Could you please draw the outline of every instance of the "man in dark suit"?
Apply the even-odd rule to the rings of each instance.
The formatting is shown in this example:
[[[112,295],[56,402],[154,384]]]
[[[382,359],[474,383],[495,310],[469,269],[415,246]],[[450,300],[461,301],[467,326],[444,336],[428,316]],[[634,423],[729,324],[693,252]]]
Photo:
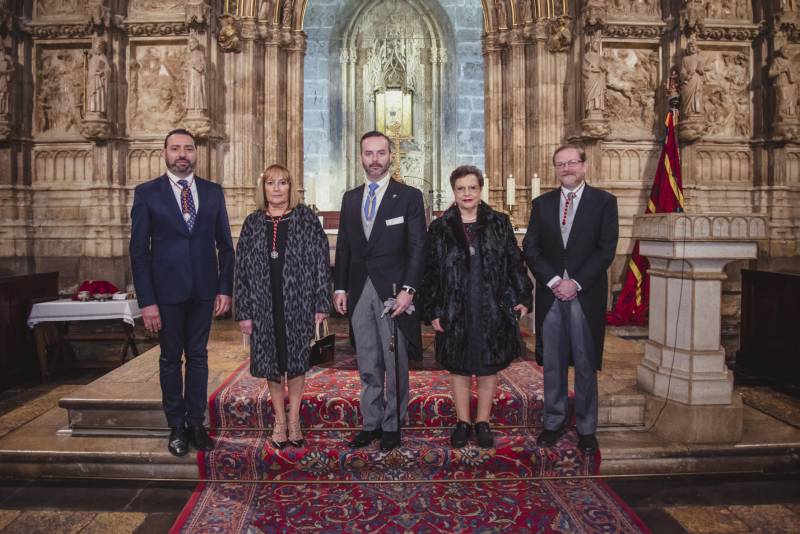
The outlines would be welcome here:
[[[366,173],[365,183],[345,193],[342,202],[336,251],[334,307],[341,314],[350,313],[362,386],[360,403],[364,427],[349,444],[354,448],[363,447],[380,438],[381,450],[388,451],[400,445],[399,420],[404,420],[408,402],[408,356],[421,353],[419,312],[410,310],[423,271],[423,254],[426,235],[423,199],[420,190],[391,180],[389,171],[392,147],[389,139],[381,132],[368,132],[361,138],[361,160]],[[399,369],[395,369],[395,360],[389,348],[391,320],[383,315],[384,302],[391,297],[397,298],[391,316],[399,325],[398,353]]]
[[[213,443],[203,426],[207,401],[208,366],[207,359],[207,344],[213,315],[219,316],[229,311],[233,281],[234,253],[223,191],[219,185],[195,176],[196,148],[193,136],[186,130],[178,129],[170,132],[165,139],[164,155],[167,169],[166,174],[136,187],[131,214],[130,254],[135,288],[145,327],[149,332],[158,332],[161,351],[159,366],[163,406],[170,429],[168,451],[177,456],[186,455],[190,442],[199,450],[212,450]],[[185,383],[181,371],[181,358],[185,352],[186,362]]]
[[[585,152],[577,146],[565,145],[554,151],[553,162],[561,187],[534,199],[529,225],[523,244],[527,264],[536,278],[535,309],[536,335],[542,342],[537,344],[537,361],[544,366],[544,430],[538,438],[538,445],[548,447],[555,445],[563,434],[568,421],[568,368],[571,363],[575,368],[575,408],[579,447],[587,454],[597,450],[596,432],[598,412],[597,370],[601,369],[607,298],[607,271],[615,255],[618,238],[618,217],[616,197],[605,191],[589,186],[585,181],[587,166]]]

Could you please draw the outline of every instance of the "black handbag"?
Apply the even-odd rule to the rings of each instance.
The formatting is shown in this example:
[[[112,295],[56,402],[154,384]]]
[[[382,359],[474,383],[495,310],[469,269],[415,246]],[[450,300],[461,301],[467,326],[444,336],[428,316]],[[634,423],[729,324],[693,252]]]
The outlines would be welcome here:
[[[310,362],[312,366],[334,362],[335,340],[335,334],[330,332],[329,333],[327,318],[321,322],[315,325],[315,335],[310,344]]]

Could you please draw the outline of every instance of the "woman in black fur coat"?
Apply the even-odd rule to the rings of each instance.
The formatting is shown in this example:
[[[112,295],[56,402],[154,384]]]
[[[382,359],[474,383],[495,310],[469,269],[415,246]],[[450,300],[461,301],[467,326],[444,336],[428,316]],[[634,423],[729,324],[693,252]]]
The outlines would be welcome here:
[[[245,219],[237,245],[234,294],[235,300],[235,316],[243,333],[251,336],[250,351],[250,371],[253,376],[266,378],[275,415],[272,437],[273,447],[282,448],[289,444],[299,448],[304,442],[300,425],[300,408],[304,385],[304,376],[310,365],[309,343],[314,334],[315,324],[324,320],[329,312],[331,294],[329,248],[327,237],[316,215],[306,205],[298,204],[288,169],[279,165],[272,165],[263,172],[256,188],[257,209]],[[288,429],[284,401],[284,383],[288,390],[289,404]]]
[[[426,319],[430,321],[436,333],[436,359],[450,374],[452,393],[458,421],[451,437],[452,447],[459,448],[466,444],[472,431],[470,414],[471,376],[476,375],[478,387],[478,403],[474,429],[479,446],[491,449],[494,441],[489,423],[497,382],[497,373],[523,352],[517,317],[528,313],[532,299],[532,286],[508,216],[495,211],[480,201],[484,180],[481,171],[474,166],[460,166],[449,176],[456,203],[430,224],[427,242],[426,267],[421,291]]]

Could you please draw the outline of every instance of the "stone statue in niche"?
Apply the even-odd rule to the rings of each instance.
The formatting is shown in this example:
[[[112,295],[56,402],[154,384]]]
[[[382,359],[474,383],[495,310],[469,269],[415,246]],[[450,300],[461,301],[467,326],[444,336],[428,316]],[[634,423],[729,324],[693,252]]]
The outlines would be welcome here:
[[[206,88],[206,73],[207,67],[205,54],[204,54],[196,37],[192,36],[188,41],[187,81],[187,86],[186,95],[187,99],[186,110],[201,110],[205,111],[207,109]]]
[[[504,0],[495,0],[495,8],[497,20],[497,28],[508,28],[508,17],[507,8]]]
[[[774,57],[769,67],[768,76],[772,80],[775,87],[776,103],[776,119],[778,122],[797,118],[797,102],[798,98],[797,87],[797,74],[793,72],[788,50],[786,44],[775,50]]]
[[[189,0],[185,7],[185,22],[190,25],[201,26],[205,25],[209,20],[210,8],[206,1],[207,0]]]
[[[620,137],[640,137],[652,135],[655,125],[655,101],[659,84],[659,58],[656,50],[628,49],[609,49],[605,58],[605,65],[607,69],[605,93],[605,112],[616,135]]]
[[[87,13],[89,17],[89,23],[92,25],[106,27],[110,27],[112,21],[110,8],[106,5],[108,0],[89,0],[87,4]]]
[[[699,50],[694,39],[690,39],[682,60],[681,76],[682,84],[681,94],[682,100],[682,112],[685,118],[689,118],[694,115],[702,115],[703,111],[703,89],[706,73],[708,69],[705,59]]]
[[[282,27],[287,28],[291,28],[292,23],[293,15],[294,0],[285,0],[281,19]]]
[[[589,115],[598,115],[602,116],[602,112],[605,108],[606,68],[603,62],[601,47],[601,42],[599,36],[594,35],[588,44],[587,49],[584,55],[583,64],[584,97],[585,109]]]
[[[524,22],[523,23],[532,21],[533,17],[532,12],[531,0],[519,0],[518,4],[520,8],[520,22]]]
[[[86,111],[94,114],[105,116],[107,111],[107,106],[106,102],[107,98],[108,82],[110,77],[111,69],[106,54],[106,41],[102,39],[96,39],[93,44],[91,54],[87,67],[87,79],[88,85],[86,99]]]
[[[37,94],[36,98],[37,124],[39,133],[56,134],[72,134],[78,131],[83,104],[84,86],[83,79],[84,75],[83,58],[82,53],[78,50],[51,49],[42,51],[37,72]]]
[[[185,48],[163,47],[136,47],[135,52],[136,60],[131,65],[130,103],[132,120],[131,125],[133,130],[143,133],[156,133],[162,131],[165,127],[174,125],[185,116],[184,104],[186,100],[184,95],[186,68]]]
[[[13,58],[1,43],[0,46],[0,121],[3,115],[7,116],[10,112],[10,103],[13,96],[12,87],[12,79],[15,69]]]

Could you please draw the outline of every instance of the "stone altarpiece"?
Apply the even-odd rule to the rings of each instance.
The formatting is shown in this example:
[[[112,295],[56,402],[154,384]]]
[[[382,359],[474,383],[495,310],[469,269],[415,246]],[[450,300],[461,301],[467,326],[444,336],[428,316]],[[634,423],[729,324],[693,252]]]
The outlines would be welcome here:
[[[0,4],[0,263],[4,272],[61,270],[64,285],[100,274],[121,283],[127,280],[128,215],[134,185],[162,173],[162,134],[175,125],[188,125],[200,134],[198,173],[224,185],[234,234],[252,206],[252,183],[267,161],[287,164],[303,194],[303,79],[307,40],[303,27],[308,0],[27,0]],[[550,159],[553,149],[566,140],[581,143],[589,154],[591,182],[619,196],[622,238],[611,276],[618,285],[630,247],[632,217],[643,210],[658,159],[667,105],[663,87],[674,69],[682,98],[679,130],[686,200],[690,211],[755,212],[769,217],[769,237],[760,250],[762,264],[785,265],[797,260],[800,229],[800,43],[797,38],[800,7],[796,0],[745,1],[741,0],[485,0],[483,45],[485,164],[492,205],[503,208],[507,176],[516,177],[515,223],[523,227],[529,215],[533,176],[538,173],[544,190],[556,186]],[[420,15],[412,21],[385,25],[379,39],[343,27],[340,90],[358,100],[342,108],[342,166],[357,176],[356,135],[370,124],[369,98],[391,85],[413,96],[413,139],[419,148],[418,185],[441,191],[451,168],[452,146],[440,97],[448,91],[444,74],[449,67],[446,28]],[[423,37],[397,62],[394,78],[374,76],[388,46],[402,46],[410,32]],[[375,27],[381,20],[380,2],[358,2],[361,22]],[[407,12],[416,12],[429,2],[405,0]]]

